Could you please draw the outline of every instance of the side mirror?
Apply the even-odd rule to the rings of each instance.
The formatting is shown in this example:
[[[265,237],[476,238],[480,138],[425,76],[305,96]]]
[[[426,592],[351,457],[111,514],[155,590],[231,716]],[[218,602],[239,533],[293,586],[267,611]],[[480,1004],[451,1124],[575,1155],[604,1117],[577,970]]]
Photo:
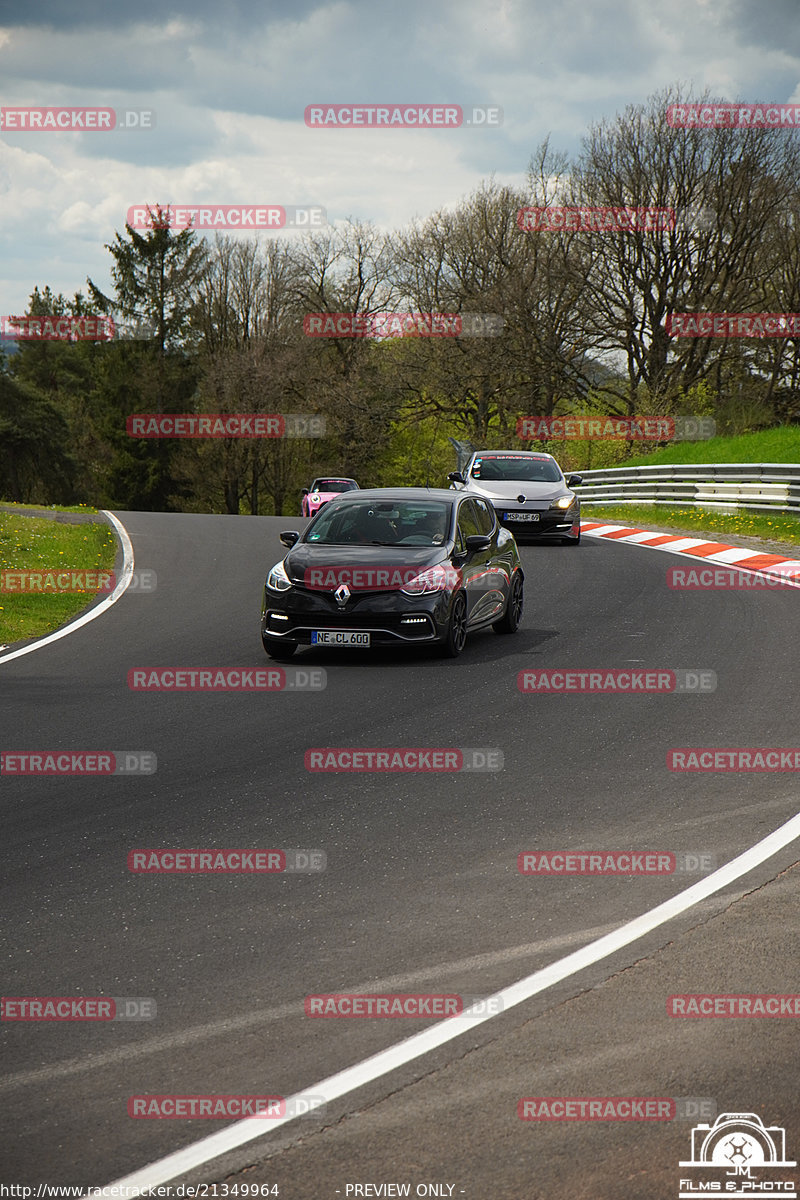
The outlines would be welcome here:
[[[448,474],[447,478],[451,481],[460,483],[464,484],[466,482],[463,475],[460,471],[456,471]]]
[[[280,532],[279,537],[280,541],[286,546],[290,548],[294,546],[299,539],[300,535],[299,531],[290,530]]]
[[[482,534],[468,536],[465,540],[466,549],[469,554],[488,549],[491,545],[491,536]]]
[[[566,481],[568,487],[579,486],[583,482],[581,474],[571,474]]]
[[[308,495],[310,491],[310,489],[304,486],[301,490],[301,494],[304,495]]]

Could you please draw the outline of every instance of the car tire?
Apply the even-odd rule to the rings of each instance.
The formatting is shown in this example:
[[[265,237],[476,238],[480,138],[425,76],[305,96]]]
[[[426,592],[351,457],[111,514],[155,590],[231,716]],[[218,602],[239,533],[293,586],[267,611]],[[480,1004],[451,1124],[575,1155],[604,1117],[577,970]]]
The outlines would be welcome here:
[[[513,576],[511,588],[503,616],[493,624],[492,628],[499,634],[508,634],[516,632],[519,627],[524,606],[524,592],[522,575],[517,571]]]
[[[298,644],[293,642],[286,642],[281,639],[262,636],[262,643],[265,651],[269,657],[277,661],[288,661],[294,654],[298,647]]]
[[[440,652],[443,657],[455,658],[463,651],[466,640],[467,611],[466,598],[464,592],[458,592],[452,601],[446,636],[440,644]]]

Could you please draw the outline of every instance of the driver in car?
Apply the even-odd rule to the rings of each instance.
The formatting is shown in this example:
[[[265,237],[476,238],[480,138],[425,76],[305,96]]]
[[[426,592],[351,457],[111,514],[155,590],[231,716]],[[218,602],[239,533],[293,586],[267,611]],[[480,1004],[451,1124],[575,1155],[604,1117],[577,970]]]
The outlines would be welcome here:
[[[414,540],[418,544],[441,545],[444,541],[446,533],[445,525],[446,519],[444,513],[437,513],[429,511],[415,523],[411,532],[411,536],[403,540],[407,542]]]

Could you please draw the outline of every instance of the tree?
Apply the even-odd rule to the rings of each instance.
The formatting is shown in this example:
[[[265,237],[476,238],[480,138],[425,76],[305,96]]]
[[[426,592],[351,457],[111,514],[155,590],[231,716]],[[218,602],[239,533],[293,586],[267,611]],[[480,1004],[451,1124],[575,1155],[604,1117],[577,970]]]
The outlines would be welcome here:
[[[190,228],[175,234],[170,227],[169,210],[156,206],[150,213],[150,227],[143,235],[126,223],[124,236],[117,232],[113,243],[105,245],[115,261],[111,270],[116,296],[108,297],[89,279],[90,296],[99,311],[145,332],[141,339],[117,341],[107,348],[98,371],[93,399],[111,448],[111,459],[105,472],[104,486],[109,503],[147,509],[168,508],[178,490],[172,478],[172,463],[177,450],[173,441],[130,439],[125,430],[125,418],[136,411],[181,412],[196,389],[197,370],[191,354],[193,347],[192,313],[194,289],[204,267],[207,252],[205,243],[195,244],[195,232]]]
[[[99,362],[107,348],[107,344],[78,339],[74,340],[21,340],[9,366],[9,371],[18,382],[28,385],[51,403],[66,423],[69,432],[65,442],[74,468],[74,485],[88,502],[93,503],[98,499],[95,465],[104,455],[103,440],[97,428],[90,399]],[[91,315],[83,295],[77,292],[70,301],[61,294],[55,295],[47,285],[41,292],[37,285],[30,297],[27,312],[28,316],[77,317]]]
[[[570,179],[571,203],[584,206],[673,208],[678,218],[674,229],[657,232],[581,233],[577,238],[586,262],[586,293],[590,314],[587,328],[594,342],[615,358],[624,357],[627,376],[626,394],[617,397],[621,408],[634,414],[641,384],[667,407],[702,378],[712,375],[719,390],[752,359],[752,349],[738,339],[703,338],[679,339],[667,334],[666,318],[674,312],[748,312],[758,303],[775,264],[762,246],[762,231],[773,225],[800,187],[800,146],[796,138],[780,129],[671,128],[664,117],[669,104],[685,102],[679,89],[665,89],[640,106],[628,106],[624,114],[592,125]],[[691,218],[700,211],[711,218],[701,222]]]
[[[46,504],[72,502],[74,498],[75,463],[68,449],[69,433],[66,421],[53,405],[30,385],[19,383],[6,374],[0,374],[0,494],[14,502]]]

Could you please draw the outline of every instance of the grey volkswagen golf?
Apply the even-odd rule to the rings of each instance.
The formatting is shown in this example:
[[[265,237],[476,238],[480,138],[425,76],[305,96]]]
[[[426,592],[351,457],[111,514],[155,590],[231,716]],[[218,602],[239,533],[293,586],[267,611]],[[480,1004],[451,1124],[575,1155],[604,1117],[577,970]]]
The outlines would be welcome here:
[[[553,456],[540,452],[495,450],[475,452],[463,472],[451,472],[448,477],[456,489],[487,500],[493,507],[500,522],[513,531],[516,536],[560,541],[566,544],[578,545],[580,541],[580,501],[571,488],[582,483],[581,475],[575,474],[565,477]]]
[[[457,496],[453,490],[420,488],[356,490],[329,502],[302,532],[290,531],[279,534],[289,553],[268,571],[263,593],[260,634],[267,654],[280,661],[290,658],[300,645],[351,648],[434,643],[444,655],[454,657],[462,652],[468,632],[489,626],[501,635],[516,632],[522,615],[524,577],[514,536],[497,521],[492,505],[477,496]]]

